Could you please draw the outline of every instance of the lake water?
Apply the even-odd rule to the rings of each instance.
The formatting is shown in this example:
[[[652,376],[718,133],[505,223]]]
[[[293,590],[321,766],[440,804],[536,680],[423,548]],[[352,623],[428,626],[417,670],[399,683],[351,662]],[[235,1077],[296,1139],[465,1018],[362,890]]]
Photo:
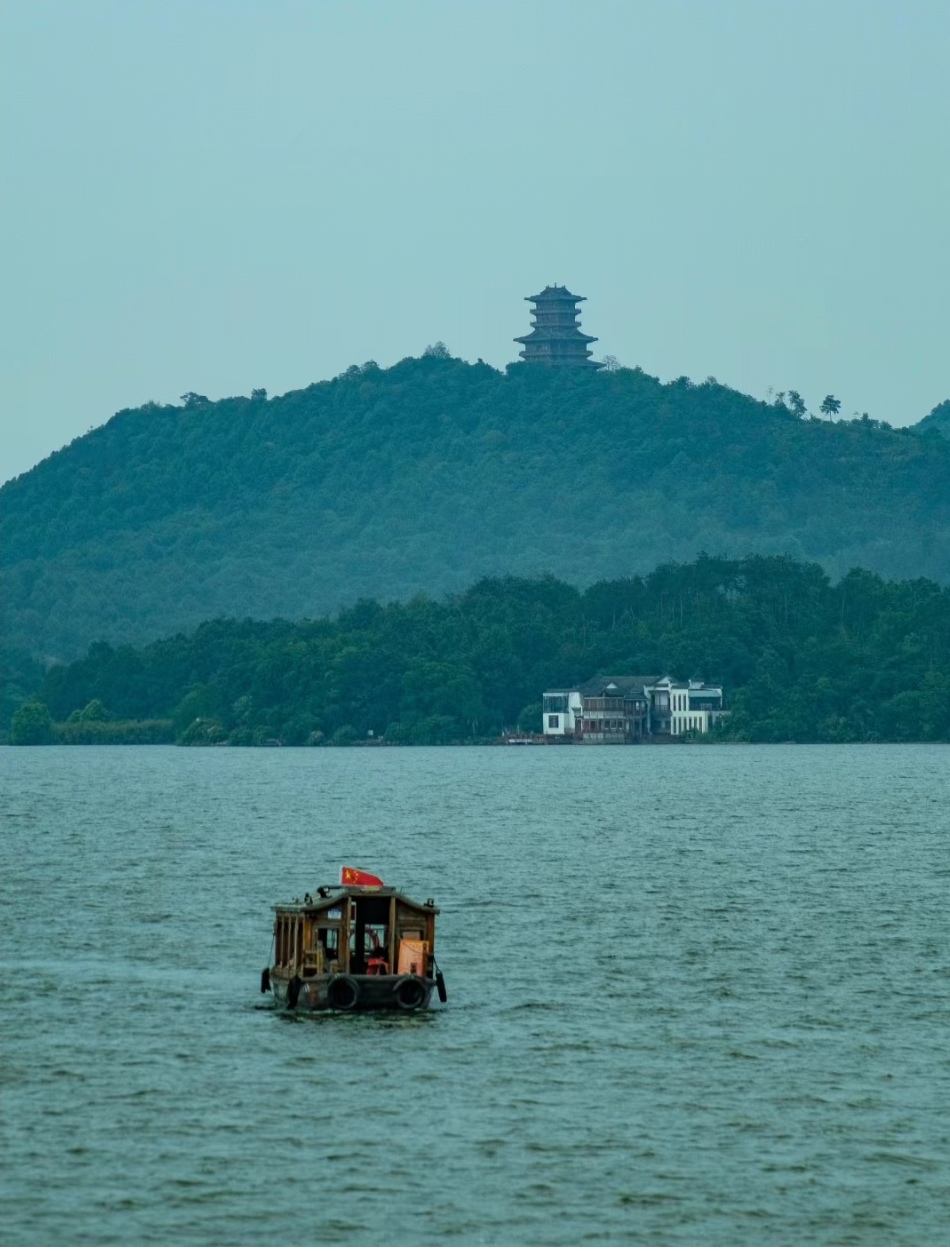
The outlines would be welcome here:
[[[137,748],[2,749],[2,1237],[24,1244],[239,1244],[944,1243],[950,1235],[950,749],[945,746],[236,750]],[[408,1017],[291,1016],[274,1011],[258,988],[271,943],[270,904],[336,880],[341,862],[357,863],[442,908],[438,948],[450,995],[445,1009]]]

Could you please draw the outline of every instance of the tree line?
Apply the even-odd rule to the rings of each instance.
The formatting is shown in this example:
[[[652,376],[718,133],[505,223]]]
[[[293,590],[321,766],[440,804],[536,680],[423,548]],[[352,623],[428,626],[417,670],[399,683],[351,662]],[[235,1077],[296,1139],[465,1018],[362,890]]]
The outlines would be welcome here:
[[[716,735],[724,739],[761,742],[950,741],[950,589],[927,580],[890,581],[858,568],[834,583],[818,565],[779,556],[732,560],[702,555],[692,563],[666,563],[644,576],[601,581],[582,591],[554,578],[484,578],[461,594],[388,603],[367,599],[333,616],[295,621],[215,620],[143,647],[94,643],[80,660],[42,672],[12,718],[11,737],[14,742],[175,741],[184,744],[324,746],[367,741],[426,744],[490,741],[506,729],[541,730],[541,693],[607,672],[700,677],[723,685],[730,714]]]

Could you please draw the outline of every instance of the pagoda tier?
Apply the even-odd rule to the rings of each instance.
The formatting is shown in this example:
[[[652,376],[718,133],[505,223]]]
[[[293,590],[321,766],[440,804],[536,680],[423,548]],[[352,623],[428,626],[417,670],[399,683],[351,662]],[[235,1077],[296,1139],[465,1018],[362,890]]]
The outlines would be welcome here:
[[[541,293],[525,298],[534,305],[532,331],[527,335],[519,337],[514,341],[525,345],[519,356],[526,361],[555,366],[579,367],[589,369],[599,369],[602,365],[589,359],[592,354],[587,347],[588,343],[596,341],[596,337],[583,334],[578,327],[579,312],[575,306],[587,298],[572,294],[567,287],[547,286]]]

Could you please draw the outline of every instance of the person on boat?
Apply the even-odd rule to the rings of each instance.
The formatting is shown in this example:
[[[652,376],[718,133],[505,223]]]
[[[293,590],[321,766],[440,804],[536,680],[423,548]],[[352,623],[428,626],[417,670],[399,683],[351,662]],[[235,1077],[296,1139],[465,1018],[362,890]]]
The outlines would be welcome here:
[[[367,965],[367,973],[371,975],[389,975],[389,966],[386,949],[377,942],[374,946]]]

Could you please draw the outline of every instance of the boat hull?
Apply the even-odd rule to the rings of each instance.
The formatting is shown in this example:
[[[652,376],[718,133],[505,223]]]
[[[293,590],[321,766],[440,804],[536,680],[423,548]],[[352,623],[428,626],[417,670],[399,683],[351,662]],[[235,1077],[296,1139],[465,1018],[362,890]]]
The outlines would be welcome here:
[[[278,1008],[307,1012],[331,1011],[354,1012],[380,1011],[411,1012],[423,1010],[429,1006],[436,983],[432,978],[409,975],[402,976],[392,975],[375,976],[339,974],[289,978],[271,968],[269,985]]]

